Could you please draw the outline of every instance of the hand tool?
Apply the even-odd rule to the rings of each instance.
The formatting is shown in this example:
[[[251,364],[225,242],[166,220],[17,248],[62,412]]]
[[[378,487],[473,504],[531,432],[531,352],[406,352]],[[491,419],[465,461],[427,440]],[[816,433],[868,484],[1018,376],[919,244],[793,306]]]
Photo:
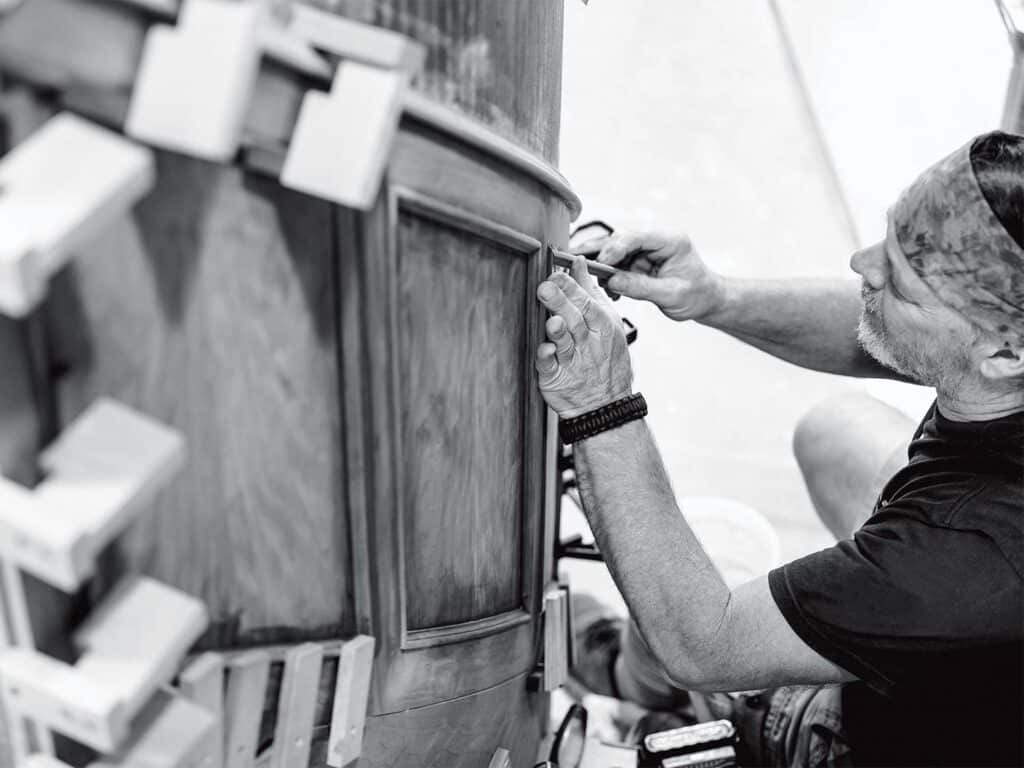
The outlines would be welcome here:
[[[596,254],[579,254],[587,257],[587,268],[589,273],[597,278],[599,284],[603,287],[609,278],[621,272],[618,268],[598,262],[589,257]],[[550,247],[553,261],[558,266],[569,268],[571,267],[577,255],[554,248]]]

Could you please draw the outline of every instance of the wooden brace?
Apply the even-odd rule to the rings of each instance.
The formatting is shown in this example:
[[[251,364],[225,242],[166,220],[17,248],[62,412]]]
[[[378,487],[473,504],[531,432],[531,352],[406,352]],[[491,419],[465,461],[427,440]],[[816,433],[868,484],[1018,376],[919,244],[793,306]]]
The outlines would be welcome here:
[[[116,752],[129,734],[131,720],[144,708],[155,691],[171,679],[187,651],[205,629],[208,619],[203,602],[149,578],[137,576],[124,580],[73,636],[73,642],[82,655],[73,666],[28,648],[13,648],[0,655],[0,676],[7,701],[20,712],[103,753]]]
[[[156,177],[151,151],[71,113],[62,113],[54,117],[0,161],[0,312],[17,318],[27,314],[44,298],[49,278],[65,264],[72,252],[123,215],[152,188]]]
[[[40,457],[48,477],[32,491],[0,477],[0,555],[52,585],[71,593],[94,572],[96,556],[171,477],[184,461],[184,442],[179,433],[125,406],[109,399],[99,399],[77,418]]]

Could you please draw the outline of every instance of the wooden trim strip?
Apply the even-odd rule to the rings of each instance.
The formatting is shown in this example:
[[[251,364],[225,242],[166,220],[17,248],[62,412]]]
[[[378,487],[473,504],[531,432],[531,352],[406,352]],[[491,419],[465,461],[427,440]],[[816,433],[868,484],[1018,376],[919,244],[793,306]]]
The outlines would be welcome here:
[[[531,620],[531,614],[521,607],[498,615],[441,627],[418,630],[407,630],[402,639],[401,650],[409,650],[433,647],[476,639],[508,630],[520,625],[527,623]]]
[[[561,174],[547,163],[510,141],[496,134],[475,120],[437,103],[414,91],[408,91],[404,107],[406,116],[423,123],[501,160],[533,178],[559,196],[567,206],[571,220],[575,220],[581,211],[581,201]]]
[[[436,221],[502,245],[522,254],[533,254],[541,248],[541,242],[514,229],[416,191],[406,187],[392,185],[389,190],[397,201],[396,215],[398,210],[405,209]]]

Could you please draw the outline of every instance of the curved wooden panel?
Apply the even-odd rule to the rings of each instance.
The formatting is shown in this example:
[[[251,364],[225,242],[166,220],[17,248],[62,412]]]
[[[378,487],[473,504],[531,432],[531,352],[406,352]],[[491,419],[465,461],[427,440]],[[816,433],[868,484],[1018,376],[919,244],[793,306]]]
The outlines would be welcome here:
[[[47,308],[54,366],[63,372],[57,382],[61,422],[65,424],[100,394],[119,399],[185,432],[188,455],[186,468],[126,535],[119,548],[124,567],[142,570],[204,599],[220,629],[213,643],[337,634],[352,626],[347,524],[342,493],[337,369],[336,284],[329,206],[238,171],[166,154],[159,154],[157,189],[139,205],[133,218],[103,235],[55,284]]]
[[[521,253],[485,238],[400,209],[397,228],[400,385],[401,399],[404,533],[406,550],[406,617],[409,630],[472,621],[516,608],[521,604],[520,575],[523,486],[523,413],[524,383],[526,260]]]
[[[548,710],[547,697],[532,695],[527,692],[525,676],[519,676],[502,684],[476,694],[452,701],[389,715],[368,718],[364,731],[363,754],[359,761],[360,768],[478,768],[487,765],[496,749],[502,746],[512,754],[512,766],[532,766],[536,760],[537,746],[544,731]],[[323,748],[314,742],[312,766],[323,766]],[[322,735],[314,731],[314,739]]]
[[[431,99],[476,118],[497,133],[529,149],[553,163],[557,161],[560,115],[563,3],[519,1],[483,2],[476,0],[385,0],[372,3],[373,15],[363,14],[364,19],[413,37],[428,46],[425,70],[413,85]],[[350,2],[343,12],[359,14],[360,2]]]

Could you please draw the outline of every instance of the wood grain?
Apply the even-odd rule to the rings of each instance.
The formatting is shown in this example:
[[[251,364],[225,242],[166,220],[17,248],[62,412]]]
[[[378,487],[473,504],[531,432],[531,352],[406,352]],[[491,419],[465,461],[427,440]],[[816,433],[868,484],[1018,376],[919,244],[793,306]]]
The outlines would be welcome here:
[[[418,0],[384,0],[374,3],[373,23],[408,35],[427,46],[425,70],[413,86],[432,99],[475,117],[499,134],[529,148],[551,162],[557,162],[561,89],[563,7],[561,3],[513,2],[478,2],[474,0],[451,0],[441,3]]]
[[[452,624],[491,615],[518,607],[521,549],[524,380],[521,374],[525,345],[525,319],[522,300],[526,287],[526,256],[475,236],[403,211],[398,222],[399,281],[398,289],[402,440],[406,557],[407,622],[410,629]]]
[[[69,421],[97,395],[108,394],[184,432],[189,456],[184,471],[158,499],[154,508],[122,540],[115,569],[142,570],[204,599],[220,629],[209,644],[227,646],[248,638],[270,641],[292,637],[336,636],[351,618],[346,557],[347,529],[342,498],[334,315],[336,304],[328,206],[242,173],[169,154],[159,154],[157,189],[137,208],[133,219],[109,231],[94,244],[95,251],[56,281],[49,304],[51,347],[65,375],[58,382],[62,422]]]
[[[524,675],[479,693],[452,701],[395,714],[368,718],[365,726],[363,752],[358,764],[359,768],[478,768],[487,765],[497,748],[509,749],[512,766],[532,766],[536,761],[537,747],[547,719],[547,698],[527,693]],[[316,730],[311,766],[325,768],[326,728]]]
[[[530,672],[539,652],[539,597],[542,578],[540,530],[545,486],[544,414],[532,367],[532,355],[542,333],[542,309],[532,295],[548,267],[541,243],[560,244],[566,236],[568,216],[565,206],[537,183],[481,153],[435,133],[412,133],[405,125],[398,141],[407,148],[394,156],[389,173],[390,206],[379,203],[364,219],[357,236],[344,239],[353,257],[341,257],[346,365],[342,376],[347,418],[362,428],[347,441],[346,460],[350,476],[361,475],[366,481],[349,486],[353,530],[358,519],[366,520],[368,560],[374,564],[368,586],[374,635],[378,643],[370,710],[373,715],[395,713],[469,695]],[[526,610],[526,623],[494,606],[488,616],[500,620],[492,633],[468,632],[477,622],[459,622],[416,631],[406,612],[415,600],[406,593],[406,570],[413,570],[411,549],[421,544],[409,534],[415,517],[406,510],[410,474],[406,461],[406,396],[413,394],[413,386],[402,381],[411,355],[425,355],[402,344],[403,272],[399,241],[405,217],[419,218],[424,229],[448,228],[459,252],[468,249],[467,272],[472,273],[488,259],[472,255],[480,249],[506,264],[519,258],[523,266],[521,288],[492,291],[488,300],[502,315],[506,300],[521,316],[521,347],[507,341],[508,329],[490,329],[501,349],[516,348],[520,365],[505,375],[518,381],[524,398],[518,416],[521,498],[520,553],[518,568],[517,603]],[[447,295],[413,299],[443,317]],[[476,440],[478,418],[471,412],[462,423],[467,440]],[[424,525],[448,511],[435,506],[421,509]],[[472,279],[460,300],[468,306],[479,297]],[[423,568],[446,569],[445,558],[432,563],[424,552]],[[445,342],[460,351],[472,336]],[[442,544],[437,551],[450,562],[454,553]],[[494,408],[493,400],[484,407],[486,425]],[[447,265],[446,257],[433,248],[438,265]],[[450,281],[457,270],[451,265],[442,272]],[[503,590],[505,574],[493,573]],[[469,515],[453,493],[454,505]],[[461,183],[451,184],[453,168]],[[368,581],[357,573],[357,586]]]

